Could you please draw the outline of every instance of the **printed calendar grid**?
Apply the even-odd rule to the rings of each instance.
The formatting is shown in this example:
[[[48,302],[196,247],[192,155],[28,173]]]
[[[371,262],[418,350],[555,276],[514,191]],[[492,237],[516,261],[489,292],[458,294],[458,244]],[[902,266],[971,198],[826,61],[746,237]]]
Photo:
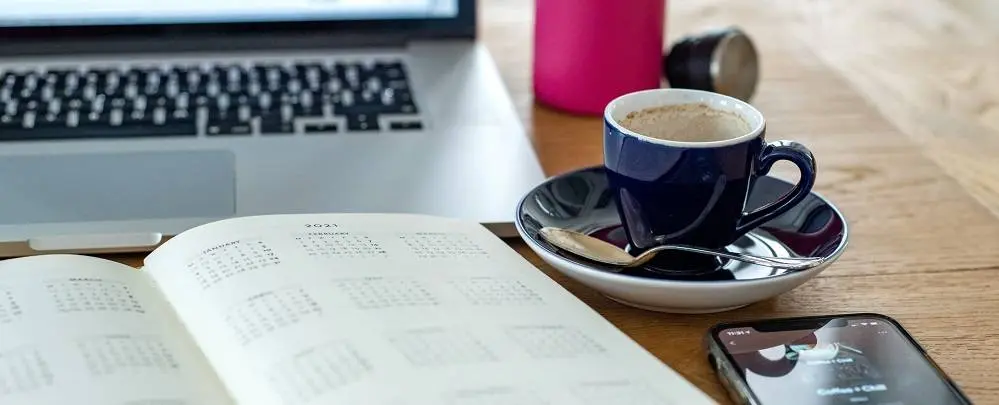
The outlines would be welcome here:
[[[133,293],[130,287],[122,282],[97,278],[70,278],[46,281],[45,287],[58,311],[63,313],[86,312],[127,312],[144,314],[145,310]]]
[[[18,319],[23,313],[22,309],[19,303],[15,298],[13,293],[9,290],[5,288],[0,288],[0,324],[7,324],[12,323]]]
[[[664,398],[644,383],[626,380],[614,380],[612,381],[594,381],[581,383],[572,388],[572,393],[586,405],[602,405],[610,403],[619,403],[632,405],[670,405],[675,403]]]
[[[444,395],[442,403],[446,405],[547,405],[551,403],[534,392],[529,390],[512,387],[498,386],[475,389],[469,389],[457,391]],[[615,404],[618,402],[608,402],[608,404]]]
[[[150,336],[115,335],[103,335],[77,339],[76,347],[91,374],[96,377],[105,376],[121,373],[137,373],[141,372],[162,373],[170,373],[179,370],[179,365],[174,356],[158,337]]]
[[[322,313],[320,307],[314,298],[306,292],[304,288],[296,287],[290,287],[258,294],[231,308],[226,317],[226,322],[242,344],[246,345],[257,339],[277,330],[301,323],[310,318],[318,318]]]
[[[281,260],[273,249],[261,239],[248,239],[227,242],[205,250],[186,265],[187,269],[195,278],[197,282],[203,289],[207,289],[216,284],[242,273],[261,269],[280,264]]]
[[[447,259],[488,258],[488,252],[479,246],[466,235],[458,233],[434,232],[418,232],[420,233],[400,234],[399,238],[418,259]]]
[[[343,341],[335,341],[299,353],[287,361],[279,363],[272,367],[268,374],[268,381],[279,394],[286,404],[303,404],[320,397],[334,390],[360,380],[372,372],[371,362],[364,358],[349,344]]]
[[[137,400],[130,400],[122,403],[121,405],[188,405],[191,403],[183,399],[139,399]]]
[[[540,295],[518,280],[489,277],[474,277],[470,278],[450,281],[449,285],[453,287],[473,305],[491,306],[506,305],[537,305],[545,303]]]
[[[21,347],[0,352],[0,404],[4,396],[31,392],[51,386],[54,380],[50,366],[38,350],[32,347]]]
[[[359,309],[367,310],[406,307],[424,307],[441,305],[439,301],[424,284],[414,279],[408,278],[365,277],[361,278],[337,279],[332,282],[342,296],[347,298]]]
[[[310,257],[323,258],[350,258],[354,259],[375,258],[385,258],[389,256],[384,247],[375,240],[367,235],[341,231],[312,231],[295,235],[295,240],[303,251]]]
[[[392,334],[388,338],[389,342],[413,365],[417,367],[435,367],[462,364],[471,364],[498,361],[497,357],[480,341],[465,331],[458,331],[441,328],[424,328],[404,331]]]
[[[532,325],[528,326],[516,326],[507,328],[506,334],[527,352],[532,358],[541,359],[571,358],[583,356],[601,354],[606,352],[605,348],[577,329],[559,325]]]

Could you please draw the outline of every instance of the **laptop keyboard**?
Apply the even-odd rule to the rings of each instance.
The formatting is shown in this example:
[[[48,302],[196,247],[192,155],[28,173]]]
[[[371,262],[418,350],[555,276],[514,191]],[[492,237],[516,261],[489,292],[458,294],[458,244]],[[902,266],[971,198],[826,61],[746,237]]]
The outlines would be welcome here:
[[[211,136],[290,135],[301,129],[307,134],[413,130],[422,128],[403,63],[397,60],[379,60],[360,63],[234,64],[175,66],[150,68],[14,71],[0,69],[0,141],[54,139]],[[396,119],[384,126],[379,124],[379,117],[392,114]]]

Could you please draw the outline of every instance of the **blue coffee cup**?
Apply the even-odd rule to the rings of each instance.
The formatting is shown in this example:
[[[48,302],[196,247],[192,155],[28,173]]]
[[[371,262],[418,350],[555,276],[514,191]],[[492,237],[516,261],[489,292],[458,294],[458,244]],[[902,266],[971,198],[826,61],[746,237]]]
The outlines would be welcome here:
[[[751,230],[785,212],[808,196],[816,178],[816,165],[812,153],[803,145],[790,141],[765,142],[766,124],[762,113],[747,103],[721,94],[698,90],[668,88],[642,91],[626,94],[611,101],[605,109],[604,162],[630,248],[639,251],[662,244],[681,244],[712,248],[724,248]],[[713,134],[713,140],[678,141],[651,137],[627,129],[620,123],[631,113],[655,107],[698,103],[720,113],[705,116],[739,118],[748,130],[743,133]],[[746,208],[747,198],[756,179],[766,174],[776,161],[788,160],[800,169],[800,179],[793,189],[775,201],[748,212]],[[668,119],[663,125],[683,124],[675,120],[696,118],[682,116]]]

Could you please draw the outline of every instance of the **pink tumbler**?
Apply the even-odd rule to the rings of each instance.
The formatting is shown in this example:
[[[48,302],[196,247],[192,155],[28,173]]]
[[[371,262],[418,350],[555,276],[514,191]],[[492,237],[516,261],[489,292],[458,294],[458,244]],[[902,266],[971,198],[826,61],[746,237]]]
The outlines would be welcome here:
[[[536,0],[533,80],[535,100],[556,108],[579,114],[602,114],[607,103],[618,96],[635,91],[660,87],[666,0]]]

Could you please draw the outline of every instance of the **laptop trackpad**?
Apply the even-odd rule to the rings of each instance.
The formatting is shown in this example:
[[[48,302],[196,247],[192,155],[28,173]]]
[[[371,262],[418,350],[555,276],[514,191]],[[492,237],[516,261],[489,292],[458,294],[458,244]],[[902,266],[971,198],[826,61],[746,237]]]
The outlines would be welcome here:
[[[42,156],[0,156],[0,224],[134,220],[142,219],[231,216],[235,211],[235,159],[228,151],[170,151],[161,152],[104,153]]]

